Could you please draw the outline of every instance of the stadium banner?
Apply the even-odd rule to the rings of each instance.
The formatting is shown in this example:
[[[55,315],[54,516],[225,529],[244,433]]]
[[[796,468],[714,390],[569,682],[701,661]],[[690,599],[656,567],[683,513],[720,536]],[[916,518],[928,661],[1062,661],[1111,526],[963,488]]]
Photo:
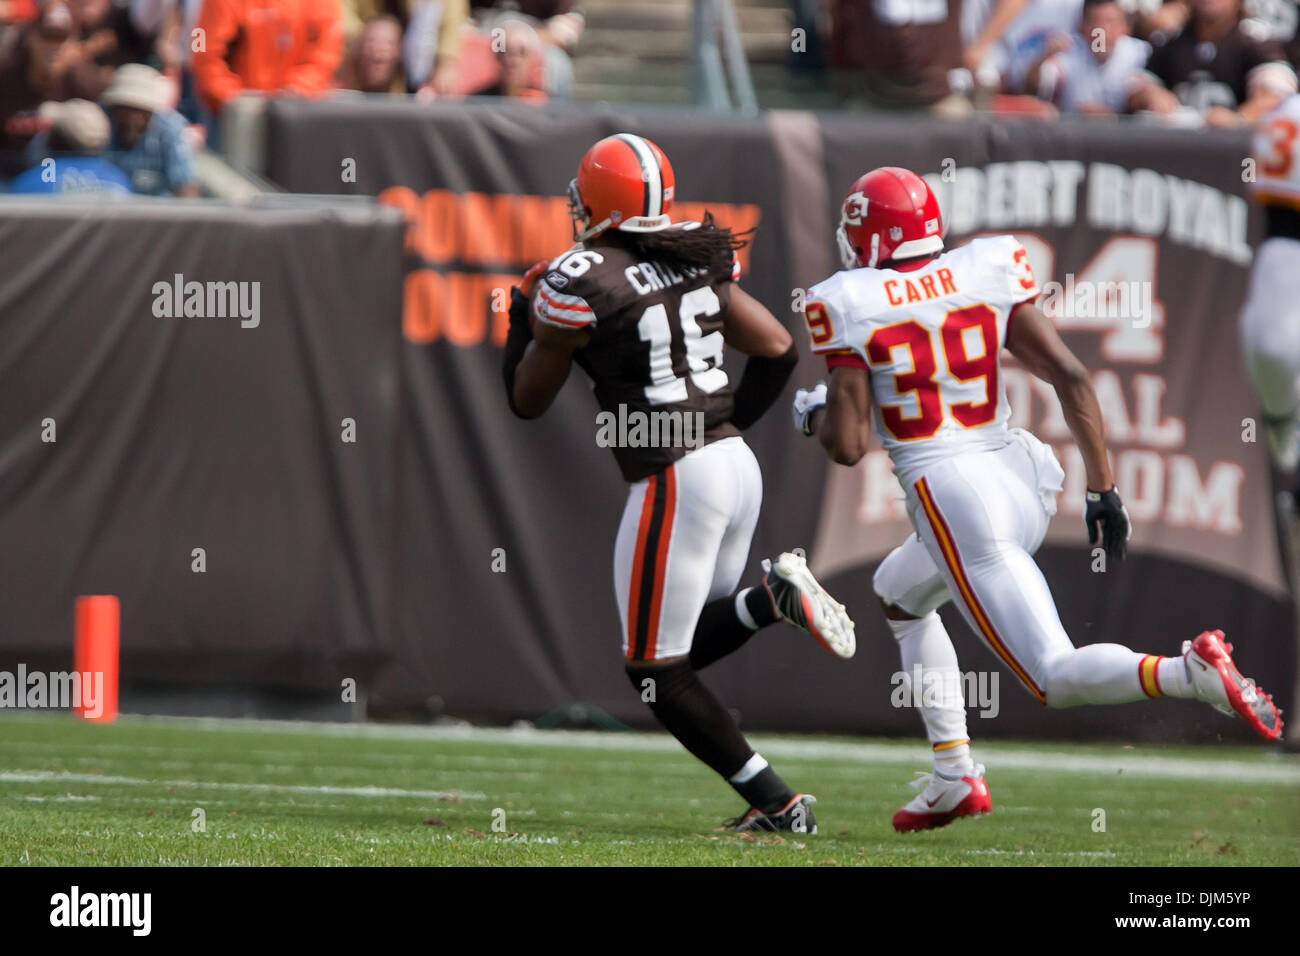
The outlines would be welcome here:
[[[1095,375],[1110,430],[1120,484],[1136,523],[1132,558],[1097,574],[1081,528],[1081,472],[1051,396],[1012,366],[1006,374],[1016,418],[1054,444],[1069,474],[1061,511],[1039,559],[1076,643],[1110,639],[1167,655],[1203,628],[1221,626],[1237,636],[1243,668],[1260,676],[1285,703],[1295,666],[1293,629],[1272,525],[1264,453],[1245,432],[1256,411],[1241,369],[1235,324],[1253,242],[1241,174],[1246,139],[1103,125],[956,123],[845,114],[770,113],[759,119],[655,108],[492,106],[339,99],[331,102],[273,101],[268,108],[268,176],[292,191],[374,196],[402,210],[408,221],[402,375],[406,411],[398,497],[403,518],[397,602],[406,668],[382,678],[372,700],[399,708],[416,703],[470,718],[562,720],[570,702],[592,703],[620,720],[645,726],[650,718],[623,676],[610,558],[626,491],[608,451],[597,446],[596,407],[577,373],[543,420],[519,423],[504,406],[499,368],[508,286],[536,259],[557,255],[571,243],[564,193],[583,151],[600,136],[627,129],[659,142],[675,164],[680,216],[698,217],[706,207],[723,223],[758,230],[740,281],[807,343],[798,310],[802,290],[835,269],[832,232],[842,191],[863,170],[890,162],[931,175],[951,222],[950,239],[1008,230],[1022,236],[1053,316]],[[765,634],[705,675],[749,726],[866,732],[916,732],[920,721],[898,697],[897,651],[871,594],[870,574],[876,562],[909,532],[887,464],[877,453],[853,470],[830,468],[817,446],[794,435],[782,406],[746,434],[764,469],[765,504],[751,555],[751,584],[761,557],[802,546],[859,623],[859,655],[843,665],[783,628]],[[989,684],[999,702],[982,707],[974,733],[1185,736],[1248,733],[1183,701],[1045,714],[946,609],[963,665]],[[796,378],[814,382],[825,369],[805,355]]]
[[[73,661],[74,602],[80,594],[113,594],[121,603],[121,673],[124,687],[257,686],[344,696],[346,678],[363,689],[378,669],[398,656],[392,642],[393,473],[396,462],[402,222],[391,210],[287,199],[265,208],[170,200],[118,204],[4,198],[0,203],[0,247],[8,252],[0,284],[0,530],[0,672],[61,671]]]

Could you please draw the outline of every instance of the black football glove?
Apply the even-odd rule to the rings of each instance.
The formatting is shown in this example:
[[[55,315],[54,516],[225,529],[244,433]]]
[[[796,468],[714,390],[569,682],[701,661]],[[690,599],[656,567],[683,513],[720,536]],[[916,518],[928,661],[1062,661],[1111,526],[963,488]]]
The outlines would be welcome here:
[[[502,371],[508,406],[515,415],[520,414],[514,403],[514,380],[517,367],[522,360],[528,345],[533,339],[529,318],[530,299],[522,293],[518,287],[512,287],[509,311],[509,327],[506,341],[502,356]]]
[[[1099,540],[1109,560],[1113,562],[1120,562],[1125,558],[1127,542],[1132,532],[1131,524],[1127,511],[1114,487],[1106,492],[1095,492],[1089,489],[1086,494],[1085,524],[1089,537],[1089,544],[1096,546]]]
[[[533,336],[530,324],[530,299],[522,292],[518,286],[512,286],[508,313],[509,319],[509,335],[519,337],[526,341],[531,340]]]

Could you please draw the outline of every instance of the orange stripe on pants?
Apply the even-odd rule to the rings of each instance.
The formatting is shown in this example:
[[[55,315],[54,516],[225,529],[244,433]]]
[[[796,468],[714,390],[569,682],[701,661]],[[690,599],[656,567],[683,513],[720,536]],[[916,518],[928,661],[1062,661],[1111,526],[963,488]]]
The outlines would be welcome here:
[[[995,631],[987,614],[978,600],[963,567],[952,535],[935,502],[926,480],[922,477],[914,486],[948,567],[962,598],[982,634],[992,648],[1041,703],[1046,704],[1045,694],[1033,681],[1025,670],[1008,650]]]
[[[638,528],[629,593],[629,601],[627,623],[627,655],[629,659],[636,659],[636,627],[639,614],[639,599],[643,570],[643,561],[644,545],[648,535],[652,514],[658,475],[653,475],[648,478]]]
[[[653,564],[653,584],[646,647],[643,659],[654,660],[656,651],[660,614],[667,568],[667,557],[674,520],[676,489],[675,468],[671,466],[662,473],[665,487],[665,500],[659,533],[659,538]]]

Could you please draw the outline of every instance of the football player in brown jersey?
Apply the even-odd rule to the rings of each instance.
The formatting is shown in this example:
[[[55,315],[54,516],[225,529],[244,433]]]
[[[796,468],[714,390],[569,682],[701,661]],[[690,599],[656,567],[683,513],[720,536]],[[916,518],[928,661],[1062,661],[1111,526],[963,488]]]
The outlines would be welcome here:
[[[742,646],[756,631],[781,619],[807,632],[833,653],[848,658],[855,651],[853,625],[842,607],[814,579],[802,557],[789,553],[765,562],[760,586],[738,590],[762,496],[760,467],[741,435],[778,399],[798,359],[792,337],[767,309],[735,285],[744,240],[711,221],[674,223],[669,216],[675,185],[669,160],[657,146],[638,135],[620,134],[601,140],[586,153],[570,190],[576,245],[549,263],[539,263],[514,291],[503,363],[508,402],[515,415],[532,419],[546,412],[576,363],[589,376],[606,425],[601,443],[611,446],[630,491],[615,545],[614,568],[628,678],[662,724],[693,754],[723,777],[747,801],[748,809],[727,825],[736,830],[816,831],[811,796],[793,791],[746,741],[729,712],[698,677],[698,671]],[[750,356],[734,391],[721,364],[724,342]]]

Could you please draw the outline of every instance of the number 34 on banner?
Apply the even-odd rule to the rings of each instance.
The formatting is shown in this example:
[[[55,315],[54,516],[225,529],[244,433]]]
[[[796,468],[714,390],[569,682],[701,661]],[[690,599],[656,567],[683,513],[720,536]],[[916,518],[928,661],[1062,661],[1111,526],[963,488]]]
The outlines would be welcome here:
[[[1051,279],[1042,283],[1039,304],[1061,332],[1101,332],[1100,351],[1107,362],[1153,364],[1164,360],[1165,307],[1156,297],[1159,247],[1155,239],[1133,236],[1117,236],[1107,240],[1079,271],[1058,278],[1055,269],[1055,247],[1038,235],[1016,233],[1027,252],[1034,275]]]

